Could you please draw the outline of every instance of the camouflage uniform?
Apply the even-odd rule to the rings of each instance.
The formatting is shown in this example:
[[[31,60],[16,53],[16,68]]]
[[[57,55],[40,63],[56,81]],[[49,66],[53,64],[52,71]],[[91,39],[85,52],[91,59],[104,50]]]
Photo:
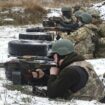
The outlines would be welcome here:
[[[70,66],[79,66],[85,69],[87,72],[89,76],[89,78],[85,87],[75,93],[74,93],[69,97],[73,98],[72,97],[79,99],[91,100],[94,99],[99,101],[101,99],[105,96],[104,85],[103,84],[99,79],[97,75],[93,69],[92,65],[89,65],[91,64],[85,61],[78,61],[80,62],[75,62],[69,65]]]
[[[74,44],[75,46],[75,51],[82,55],[86,58],[89,59],[89,58],[93,58],[94,57],[95,45],[92,41],[92,37],[96,35],[96,31],[98,30],[96,26],[92,24],[89,24],[85,25],[74,32],[70,33],[70,35],[66,35],[62,34],[62,36],[61,34],[62,38],[71,40]]]
[[[102,23],[102,19],[100,17],[100,12],[97,10],[93,8],[89,8],[85,11],[87,11],[87,13],[91,14],[91,15],[93,19],[92,18],[92,23],[98,26],[99,25]]]
[[[98,26],[98,25],[102,23],[102,19],[100,17],[100,11],[97,10],[93,8],[81,8],[77,11],[73,13],[78,15],[79,12],[79,15],[84,12],[85,12],[91,15],[92,17],[92,23]]]
[[[101,24],[100,24],[99,28],[100,26],[99,31],[99,37],[100,37],[98,42],[98,46],[96,50],[96,57],[98,58],[102,57],[100,58],[105,58],[105,23]]]
[[[105,37],[105,22],[101,23],[103,24],[100,24],[99,28],[100,36],[101,37]]]

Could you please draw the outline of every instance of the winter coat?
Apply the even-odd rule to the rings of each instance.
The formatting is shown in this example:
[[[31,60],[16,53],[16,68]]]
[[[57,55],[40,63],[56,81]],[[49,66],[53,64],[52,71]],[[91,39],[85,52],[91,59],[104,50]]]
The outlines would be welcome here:
[[[75,53],[69,54],[71,55],[66,56],[60,68],[60,72],[57,76],[53,75],[50,76],[48,83],[48,95],[50,98],[54,98],[59,97],[71,99],[71,98],[82,99],[89,100],[96,99],[94,100],[99,100],[103,98],[105,94],[104,91],[104,86],[101,81],[100,81],[93,68],[92,65],[85,61],[84,58]]]

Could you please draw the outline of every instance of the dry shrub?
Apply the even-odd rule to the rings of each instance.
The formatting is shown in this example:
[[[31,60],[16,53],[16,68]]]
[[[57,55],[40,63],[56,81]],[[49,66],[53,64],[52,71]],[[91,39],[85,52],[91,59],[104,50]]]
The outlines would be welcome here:
[[[80,3],[84,5],[84,4],[88,4],[88,3],[101,1],[103,0],[52,0],[52,2],[49,2],[49,0],[2,0],[4,1],[0,1],[0,7],[3,7],[1,8],[6,7],[21,6],[25,6],[29,7],[34,5],[38,5],[46,7],[46,6],[53,7],[59,7],[63,5],[75,5],[76,3]]]
[[[46,10],[36,3],[36,0],[30,0],[32,1],[26,0],[10,0],[6,1],[0,1],[0,4],[1,10],[6,14],[0,14],[1,19],[2,18],[10,18],[14,19],[13,25],[14,24],[18,25],[20,24],[24,25],[25,24],[34,24],[42,21],[42,17],[46,15]],[[14,12],[12,11],[12,7],[16,7],[18,6],[24,8],[24,13],[20,11]],[[6,25],[8,23],[4,21],[5,22],[1,21],[3,22],[1,23]],[[5,13],[5,11],[9,11],[7,12]]]
[[[46,15],[47,11],[43,8],[37,4],[36,4],[35,0],[33,3],[32,0],[29,4],[29,2],[25,2],[23,3],[25,8],[25,14],[28,14],[26,16],[29,20],[30,24],[31,22],[35,23],[41,21],[43,16]]]
[[[0,1],[0,7],[1,9],[14,7],[17,6],[21,6],[21,4],[17,2],[5,1]]]
[[[80,4],[84,6],[88,6],[90,4],[94,2],[95,3],[96,2],[105,1],[103,0],[53,0],[53,2],[47,4],[43,4],[46,6],[53,7],[61,7],[65,5],[68,5],[73,6],[77,4]]]
[[[0,1],[0,8],[3,8],[1,9],[6,8],[12,8],[13,7],[20,6],[24,8],[25,8],[26,11],[29,12],[27,11],[35,13],[38,12],[46,13],[45,9],[41,7],[40,2],[39,2],[36,0],[29,0],[31,1],[27,0],[9,0],[5,1]],[[41,0],[39,0],[39,1],[40,1]]]
[[[46,13],[46,10],[40,6],[36,4],[33,4],[32,2],[30,3],[24,3],[25,9],[26,14],[28,12],[35,14],[34,13],[36,14],[37,13],[43,13],[41,14]]]

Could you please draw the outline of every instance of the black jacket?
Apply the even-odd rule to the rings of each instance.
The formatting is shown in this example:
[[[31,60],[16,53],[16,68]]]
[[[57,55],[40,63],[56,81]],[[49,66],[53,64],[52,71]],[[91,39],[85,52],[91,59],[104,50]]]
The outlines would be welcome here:
[[[71,53],[70,55],[66,56],[60,68],[60,72],[57,76],[55,75],[50,75],[48,83],[48,97],[53,98],[59,97],[64,98],[68,98],[66,97],[70,96],[70,92],[67,91],[75,92],[82,88],[83,87],[84,87],[88,79],[88,75],[86,71],[82,68],[78,66],[74,66],[66,67],[69,65],[74,62],[79,61],[83,61],[84,59],[84,58],[76,53]]]

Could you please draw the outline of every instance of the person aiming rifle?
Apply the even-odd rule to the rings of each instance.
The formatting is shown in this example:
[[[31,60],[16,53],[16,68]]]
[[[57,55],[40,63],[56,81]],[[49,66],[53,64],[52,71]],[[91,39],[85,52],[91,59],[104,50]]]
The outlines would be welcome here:
[[[98,77],[94,70],[93,66],[88,62],[84,60],[86,59],[80,55],[79,55],[75,52],[74,47],[71,41],[66,39],[61,39],[63,40],[59,40],[54,43],[53,43],[52,47],[52,51],[50,55],[53,59],[57,66],[55,67],[51,67],[50,70],[50,74],[47,86],[47,95],[49,98],[53,98],[53,99],[58,98],[73,99],[71,98],[86,100],[96,100],[101,102],[105,102],[105,95],[104,86],[100,79]]]
[[[9,61],[5,62],[4,64],[5,70],[6,68],[6,73],[7,79],[11,80],[14,84],[22,84],[35,85],[39,85],[44,86],[42,85],[47,85],[47,81],[49,76],[49,70],[51,66],[56,66],[56,64],[52,61],[53,60],[47,57],[35,56],[19,56],[16,58],[14,58]],[[19,78],[16,82],[15,77]],[[43,71],[39,70],[42,69],[43,69]],[[45,76],[43,75],[46,74]],[[38,71],[37,69],[38,67]]]
[[[72,12],[72,8],[70,7],[62,7],[61,12],[62,10],[62,16],[60,17],[53,17],[49,18],[49,20],[54,22],[55,26],[56,28],[56,26],[61,28],[68,29],[68,30],[64,32],[68,32],[66,33],[68,34],[73,31],[77,30],[79,27],[79,25],[76,17],[74,16],[73,16]]]
[[[80,27],[80,25],[77,20],[78,20],[77,17],[73,16],[72,15],[72,8],[68,7],[62,7],[61,12],[62,10],[62,16],[60,17],[49,17],[48,20],[52,22],[53,24],[54,22],[54,26],[52,27],[45,27],[47,26],[43,27],[38,27],[25,30],[28,32],[33,32],[31,31],[36,32],[42,31],[40,32],[49,31],[56,31],[57,37],[58,37],[60,32],[66,32],[68,35],[71,31],[72,32],[76,30]]]

